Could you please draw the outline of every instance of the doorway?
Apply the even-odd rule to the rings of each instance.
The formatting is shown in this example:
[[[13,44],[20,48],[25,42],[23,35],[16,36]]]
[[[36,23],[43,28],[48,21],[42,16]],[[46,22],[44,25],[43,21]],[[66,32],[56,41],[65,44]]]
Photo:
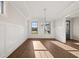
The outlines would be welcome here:
[[[66,40],[70,40],[70,20],[66,20]]]

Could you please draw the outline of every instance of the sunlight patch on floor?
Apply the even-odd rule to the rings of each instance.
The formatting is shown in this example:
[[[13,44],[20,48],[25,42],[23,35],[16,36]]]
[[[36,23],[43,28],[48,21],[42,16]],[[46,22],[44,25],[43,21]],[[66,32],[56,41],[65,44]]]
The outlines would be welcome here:
[[[67,51],[70,53],[76,56],[77,57],[79,57],[79,51]]]
[[[34,50],[46,50],[46,49],[43,44],[39,41],[31,41],[33,42]]]
[[[52,54],[48,51],[35,51],[35,57],[38,58],[53,58]]]
[[[77,50],[77,49],[72,47],[60,42],[56,41],[50,41],[54,44],[55,44],[65,50]]]
[[[34,47],[35,57],[36,58],[53,58],[52,54],[50,53],[40,41],[32,41]]]
[[[75,43],[73,44],[79,45],[79,43]]]

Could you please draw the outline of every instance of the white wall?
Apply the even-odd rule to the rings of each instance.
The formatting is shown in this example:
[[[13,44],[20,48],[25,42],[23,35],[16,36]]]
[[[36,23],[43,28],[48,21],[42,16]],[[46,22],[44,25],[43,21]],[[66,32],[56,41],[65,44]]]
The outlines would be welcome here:
[[[5,25],[1,23],[3,22],[0,22],[0,57],[4,57],[5,55],[5,42],[4,44],[5,40],[4,42],[5,38],[5,30],[4,32],[5,28]]]
[[[62,12],[61,15],[60,15],[61,17],[58,18],[61,18],[61,19],[58,19],[59,21],[57,21],[59,23],[60,20],[60,24],[57,26],[61,28],[57,28],[56,32],[57,34],[56,34],[56,38],[62,42],[65,42],[66,39],[65,39],[66,38],[64,34],[66,33],[66,31],[64,31],[67,28],[65,27],[66,24],[65,24],[65,22],[63,22],[65,19],[62,19],[68,16],[71,18],[70,20],[71,21],[71,29],[70,29],[71,30],[70,32],[72,33],[70,33],[71,34],[70,36],[71,36],[71,39],[79,40],[78,38],[79,38],[79,32],[78,31],[79,30],[79,6],[78,5],[79,5],[79,2],[78,1],[73,2],[70,4],[71,5],[64,9]],[[60,26],[60,24],[64,24]],[[61,21],[61,20],[63,20]],[[65,27],[65,28],[64,27]],[[57,32],[58,32],[58,33]]]
[[[74,8],[76,9],[74,11],[70,13],[71,21],[71,22],[72,28],[71,26],[72,32],[72,39],[77,40],[79,41],[79,6]],[[74,3],[78,5],[79,5],[79,3]],[[75,4],[75,6],[76,6],[76,5]]]
[[[24,27],[23,26],[20,26],[15,24],[10,24],[8,23],[8,24],[6,24],[6,29],[7,31],[6,31],[6,55],[8,55],[12,53],[12,51],[14,51],[20,44],[23,43],[25,40],[24,36],[26,35],[24,34],[25,31],[24,31]],[[26,38],[26,39],[28,39]],[[27,37],[27,36],[26,36]]]
[[[72,28],[73,26],[72,30],[73,28],[72,33],[72,39],[77,40],[79,41],[79,17],[75,17],[77,18],[72,19],[72,22],[73,25]]]
[[[79,30],[78,32],[79,28],[79,5],[78,7],[79,3],[79,2],[75,2],[72,4],[67,8],[66,8],[62,14],[63,17],[68,16],[70,17],[71,25],[70,31],[71,30],[70,32],[72,33],[70,33],[71,35],[71,39],[78,40],[79,40]]]
[[[18,12],[20,10],[18,10],[14,7],[8,2],[5,3],[6,7],[6,13],[2,15],[0,15],[0,57],[7,57],[18,47],[27,39],[27,23],[26,19],[22,16],[22,14]]]
[[[65,19],[60,19],[62,20],[56,20],[55,23],[55,38],[60,41],[66,43],[66,26],[65,22],[66,24]]]

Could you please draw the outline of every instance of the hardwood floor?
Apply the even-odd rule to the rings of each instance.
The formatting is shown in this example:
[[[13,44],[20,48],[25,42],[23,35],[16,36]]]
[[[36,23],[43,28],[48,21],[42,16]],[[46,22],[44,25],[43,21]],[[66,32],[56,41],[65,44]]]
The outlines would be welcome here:
[[[7,57],[10,58],[75,58],[79,57],[79,41],[71,40],[67,41],[67,43],[65,44],[60,42],[53,39],[29,39],[26,41],[17,49],[9,56]]]

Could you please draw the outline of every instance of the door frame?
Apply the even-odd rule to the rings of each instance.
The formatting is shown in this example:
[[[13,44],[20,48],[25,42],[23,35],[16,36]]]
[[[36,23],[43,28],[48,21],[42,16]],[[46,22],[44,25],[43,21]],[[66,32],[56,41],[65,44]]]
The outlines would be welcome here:
[[[67,32],[66,35],[66,40],[70,40],[71,38],[71,23],[70,25],[71,21],[70,20],[66,20],[66,23],[69,22],[69,38],[67,38]],[[67,24],[65,25],[67,26]],[[67,29],[67,27],[65,28]]]

